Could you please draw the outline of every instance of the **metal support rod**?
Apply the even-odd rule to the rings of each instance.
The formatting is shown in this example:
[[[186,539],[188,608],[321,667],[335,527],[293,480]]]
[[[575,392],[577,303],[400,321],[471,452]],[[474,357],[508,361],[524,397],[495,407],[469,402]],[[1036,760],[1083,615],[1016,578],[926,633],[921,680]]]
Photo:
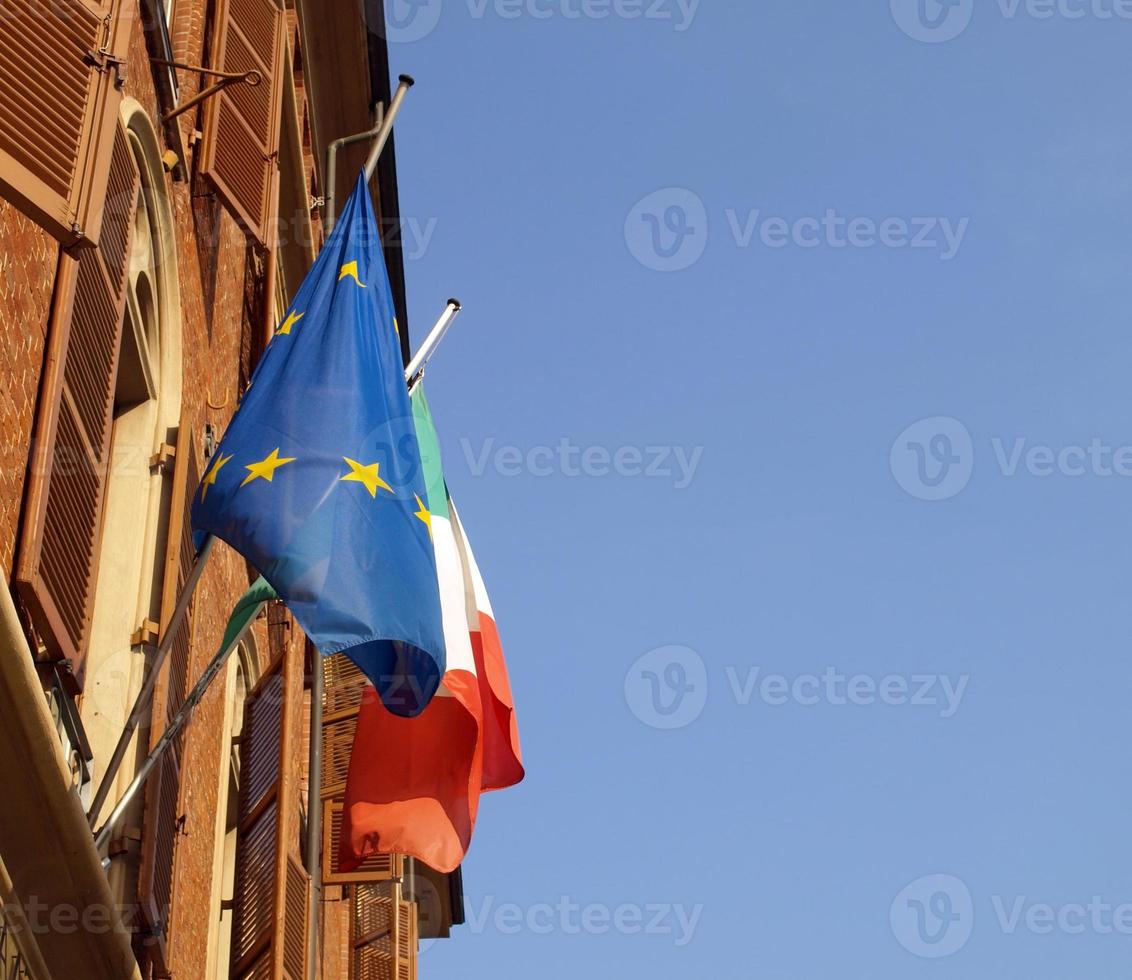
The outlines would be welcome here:
[[[380,134],[384,120],[384,105],[379,105],[377,109],[377,121],[375,127],[366,131],[332,141],[327,148],[326,185],[324,192],[324,204],[323,219],[327,237],[333,229],[336,219],[337,156],[339,150],[347,146],[372,139]]]
[[[322,655],[312,646],[314,651],[311,686],[310,741],[308,783],[307,846],[307,870],[311,878],[308,947],[308,978],[317,980],[319,956],[318,944],[319,936],[318,920],[321,901],[322,789],[322,767],[323,745],[322,734],[323,712],[324,676]]]
[[[128,806],[160,759],[190,718],[193,710],[203,697],[211,683],[224,666],[230,656],[251,627],[266,602],[260,603],[243,628],[229,643],[218,650],[181,707],[139,768],[133,780],[95,836],[95,849],[101,849]]]
[[[399,76],[399,84],[390,101],[389,107],[385,113],[380,129],[373,142],[364,167],[367,182],[371,179],[376,171],[379,159],[392,130],[394,122],[409,88],[414,84],[414,79],[405,73]]]
[[[216,541],[210,534],[203,543],[187,576],[186,581],[172,614],[165,628],[145,681],[132,707],[125,726],[106,769],[88,813],[88,822],[93,827],[106,800],[133,736],[148,709],[156,682],[180,625],[186,614],[193,595]]]
[[[409,385],[410,392],[415,388],[418,378],[439,345],[461,308],[460,301],[452,297],[447,303],[445,309],[410,361],[405,371],[406,380]]]
[[[254,87],[262,84],[262,73],[255,69],[242,72],[224,72],[184,63],[166,60],[151,59],[152,64],[174,69],[182,69],[189,70],[220,79],[218,82],[202,90],[196,96],[162,116],[162,123],[168,123],[228,86],[242,82]]]

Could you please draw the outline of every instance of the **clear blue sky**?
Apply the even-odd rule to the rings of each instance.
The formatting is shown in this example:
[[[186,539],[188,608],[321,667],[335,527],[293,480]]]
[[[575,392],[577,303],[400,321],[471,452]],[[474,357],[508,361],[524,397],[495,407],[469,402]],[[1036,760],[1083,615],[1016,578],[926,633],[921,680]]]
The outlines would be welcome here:
[[[433,232],[423,255],[405,263],[415,340],[453,294],[466,308],[427,375],[448,476],[494,601],[515,688],[529,777],[519,788],[486,797],[465,873],[470,923],[423,954],[422,977],[497,980],[612,978],[750,980],[1127,977],[1132,913],[1074,908],[1132,903],[1131,519],[1132,371],[1132,109],[1132,19],[1111,0],[1049,9],[988,0],[953,8],[886,0],[703,0],[687,28],[675,0],[660,2],[656,17],[628,18],[639,6],[575,0],[444,0],[438,24],[422,38],[391,43],[392,68],[418,78],[397,128],[402,214]],[[670,477],[635,475],[633,449],[671,447]],[[622,450],[620,473],[602,475],[602,456],[558,455],[562,446]],[[673,910],[646,931],[661,904],[700,914],[688,936]],[[688,483],[674,456],[703,449]]]

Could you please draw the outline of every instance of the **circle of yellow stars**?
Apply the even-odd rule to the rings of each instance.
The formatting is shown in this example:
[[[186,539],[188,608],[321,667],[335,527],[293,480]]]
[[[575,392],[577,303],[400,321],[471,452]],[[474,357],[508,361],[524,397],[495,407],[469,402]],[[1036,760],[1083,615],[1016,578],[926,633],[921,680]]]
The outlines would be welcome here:
[[[380,462],[365,463],[343,456],[343,460],[349,468],[348,472],[339,477],[338,482],[356,482],[361,484],[373,499],[377,499],[379,490],[396,498],[396,492],[380,474]],[[275,474],[280,468],[296,461],[296,457],[280,457],[280,447],[275,447],[264,459],[245,465],[248,474],[238,486],[242,488],[258,480],[273,482]],[[209,488],[216,485],[219,473],[233,458],[232,454],[226,455],[220,454],[201,482],[201,501],[205,501]],[[412,515],[425,525],[431,538],[432,533],[430,512],[418,494],[413,493],[418,510]]]
[[[378,491],[382,490],[395,497],[397,492],[380,476],[380,462],[366,463],[342,456],[350,471],[339,478],[339,482],[356,482],[362,484],[373,500],[377,499]],[[244,466],[249,473],[240,484],[241,488],[261,479],[271,483],[277,470],[286,465],[296,461],[296,457],[280,457],[280,447],[276,447],[263,459]],[[220,471],[234,457],[230,454],[226,456],[221,453],[206,474],[201,483],[201,501],[205,500],[209,487],[215,486]],[[338,280],[350,279],[359,287],[366,288],[366,284],[360,281],[357,261],[350,261],[341,267]],[[305,314],[292,310],[275,332],[276,336],[289,335]],[[431,515],[420,496],[413,493],[418,510],[412,515],[424,524],[432,538]],[[394,329],[400,331],[394,319]]]

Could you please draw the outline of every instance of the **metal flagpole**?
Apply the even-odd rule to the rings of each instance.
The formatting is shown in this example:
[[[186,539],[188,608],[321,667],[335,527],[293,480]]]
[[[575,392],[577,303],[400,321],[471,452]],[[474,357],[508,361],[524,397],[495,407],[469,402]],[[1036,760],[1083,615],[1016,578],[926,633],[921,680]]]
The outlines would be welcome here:
[[[215,539],[210,534],[204,541],[187,576],[185,584],[158,646],[147,677],[132,707],[124,729],[113,752],[87,815],[89,824],[93,827],[104,804],[109,795],[112,785],[134,735],[147,710],[162,666],[170,651],[179,627],[186,614],[194,592],[213,549]]]
[[[327,236],[333,230],[336,220],[337,153],[343,147],[369,139],[373,140],[365,165],[366,181],[371,180],[376,170],[379,159],[392,131],[394,121],[408,90],[416,83],[411,76],[402,73],[399,77],[399,84],[387,109],[379,109],[378,124],[372,129],[332,141],[327,147],[326,185],[323,218]]]
[[[394,121],[398,113],[409,88],[415,83],[413,77],[403,73],[399,78],[399,84],[391,99],[383,118],[381,128],[374,140],[365,164],[365,172],[367,181],[371,180],[376,170],[380,156],[392,131]]]
[[[459,300],[451,297],[440,317],[410,361],[405,373],[410,393],[414,390],[427,363],[441,342],[461,308]]]
[[[100,849],[134,797],[158,763],[163,754],[189,720],[193,710],[203,697],[215,676],[220,672],[231,654],[238,646],[265,605],[265,601],[257,604],[244,627],[225,645],[218,650],[181,707],[139,768],[132,782],[95,836],[95,849]]]
[[[306,846],[307,869],[311,879],[309,914],[308,963],[308,978],[317,980],[319,956],[319,937],[318,918],[321,905],[322,880],[321,867],[322,823],[322,786],[324,666],[322,655],[315,649],[312,670],[308,786],[307,847]]]

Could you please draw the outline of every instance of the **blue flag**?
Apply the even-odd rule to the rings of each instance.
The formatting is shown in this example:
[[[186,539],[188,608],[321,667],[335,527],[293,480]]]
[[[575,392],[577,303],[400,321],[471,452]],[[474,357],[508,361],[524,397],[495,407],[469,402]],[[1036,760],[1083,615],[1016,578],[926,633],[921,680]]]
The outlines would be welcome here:
[[[249,560],[278,593],[323,656],[343,651],[367,674],[390,711],[407,717],[420,713],[432,697],[446,668],[437,576],[421,459],[403,372],[394,308],[378,230],[365,180],[361,177],[337,224],[270,343],[196,493],[191,516],[198,545],[207,533],[222,538]]]

